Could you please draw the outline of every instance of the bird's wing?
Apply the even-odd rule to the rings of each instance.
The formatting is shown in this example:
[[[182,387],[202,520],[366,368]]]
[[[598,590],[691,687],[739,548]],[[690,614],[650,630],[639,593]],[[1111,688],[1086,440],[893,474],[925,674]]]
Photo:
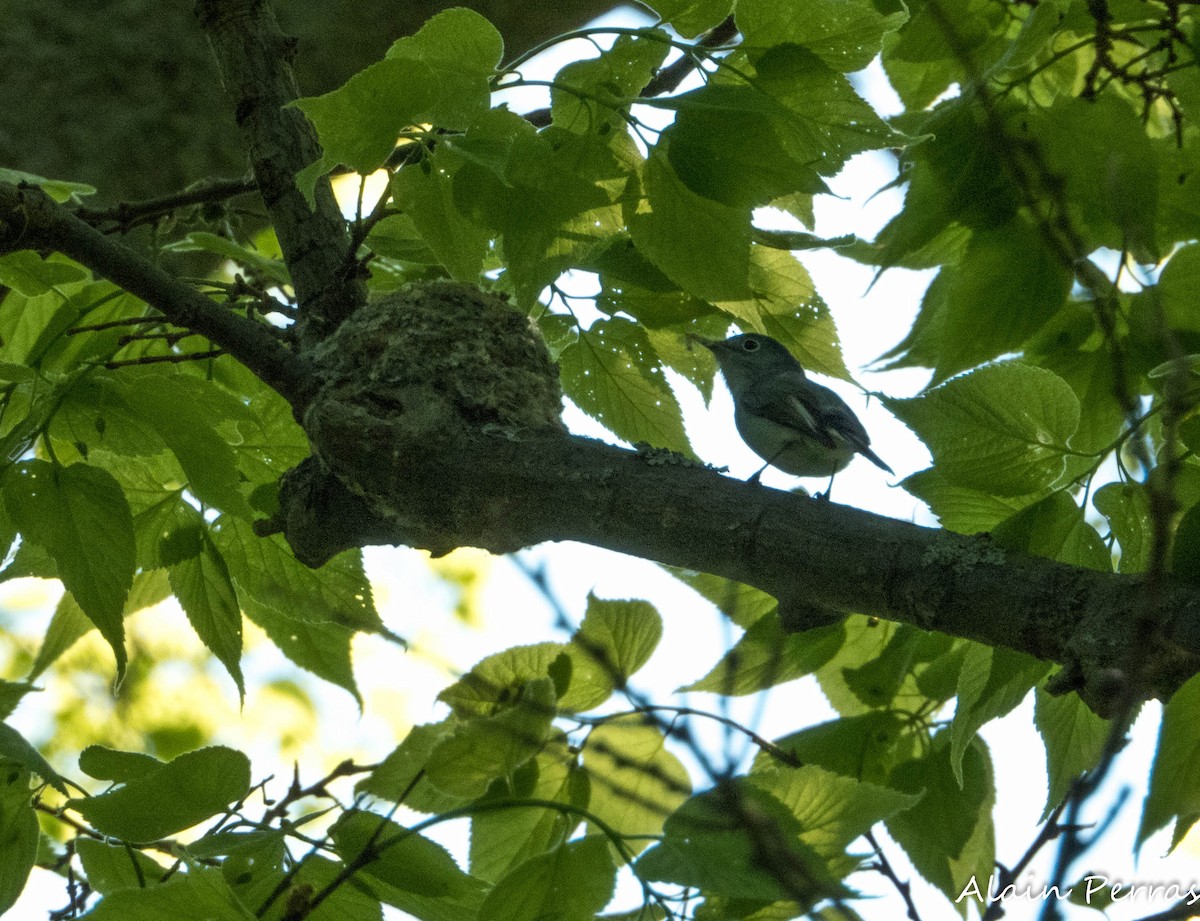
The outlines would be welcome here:
[[[819,385],[814,385],[811,392],[813,401],[819,404],[818,418],[853,446],[855,450],[880,468],[890,473],[894,473],[891,467],[878,456],[870,447],[870,438],[864,426],[846,403],[832,391]]]
[[[741,399],[743,407],[754,414],[803,433],[824,446],[832,448],[847,444],[889,474],[894,472],[870,447],[870,438],[865,428],[849,406],[833,391],[809,380],[801,374],[786,372],[756,382]]]
[[[741,398],[742,407],[752,413],[787,428],[797,430],[831,449],[837,445],[823,417],[824,413],[820,402],[807,397],[810,390],[819,385],[814,385],[802,375],[794,372],[784,372],[755,382]],[[837,397],[830,391],[826,391],[832,396]]]

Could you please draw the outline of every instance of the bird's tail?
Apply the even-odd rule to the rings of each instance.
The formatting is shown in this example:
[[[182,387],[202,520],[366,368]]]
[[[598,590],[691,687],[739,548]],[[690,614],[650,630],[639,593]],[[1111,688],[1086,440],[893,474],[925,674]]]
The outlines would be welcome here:
[[[864,445],[858,447],[858,451],[866,458],[878,467],[893,475],[895,473],[890,466],[886,463],[868,447]]]

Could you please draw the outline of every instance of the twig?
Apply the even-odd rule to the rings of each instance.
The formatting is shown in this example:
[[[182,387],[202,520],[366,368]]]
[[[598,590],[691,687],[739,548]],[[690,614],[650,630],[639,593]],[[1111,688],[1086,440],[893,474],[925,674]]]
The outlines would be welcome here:
[[[123,360],[111,360],[104,363],[106,369],[114,370],[124,367],[162,363],[178,364],[187,362],[219,357],[227,353],[221,349],[213,349],[205,352],[176,353],[160,355],[146,355],[135,359]]]
[[[684,52],[683,56],[661,70],[646,84],[638,94],[638,98],[650,98],[672,92],[693,72],[700,66],[700,59],[696,54]],[[732,16],[707,33],[692,47],[705,49],[720,46],[731,40],[738,33]],[[547,127],[551,122],[551,108],[544,108],[525,113],[523,117],[536,127]]]
[[[1067,806],[1068,798],[1064,799],[1052,812],[1034,840],[1011,869],[999,866],[1000,873],[996,889],[1001,892],[1017,881],[1039,851],[1048,843],[1064,832],[1065,827],[1057,821]],[[984,914],[982,921],[995,921],[1004,915],[1004,910],[999,902],[993,902]]]
[[[34,186],[0,183],[0,254],[26,248],[55,250],[78,262],[159,310],[171,324],[200,333],[235,358],[298,408],[306,405],[312,388],[306,362],[279,343],[267,325],[234,314],[168,274],[163,269],[83,221]]]
[[[181,208],[222,201],[256,191],[257,186],[251,177],[236,179],[217,179],[198,184],[188,189],[159,198],[133,202],[122,202],[106,209],[76,208],[75,213],[78,218],[107,232],[116,231],[125,232],[142,223],[153,220]],[[106,224],[112,225],[106,229],[102,226]]]
[[[906,916],[913,921],[920,921],[920,916],[911,894],[911,884],[900,879],[884,852],[873,832],[868,831],[864,836],[874,851],[876,859],[875,868],[891,882],[903,900],[907,909]]]

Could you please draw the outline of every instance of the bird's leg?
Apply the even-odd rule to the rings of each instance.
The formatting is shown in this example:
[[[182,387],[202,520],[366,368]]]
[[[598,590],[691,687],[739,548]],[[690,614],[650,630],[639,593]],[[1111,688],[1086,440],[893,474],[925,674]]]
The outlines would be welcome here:
[[[836,475],[836,470],[831,473],[828,485],[826,491],[818,495],[817,498],[822,501],[830,501],[833,482]]]
[[[762,473],[770,466],[769,461],[744,482],[759,485]]]

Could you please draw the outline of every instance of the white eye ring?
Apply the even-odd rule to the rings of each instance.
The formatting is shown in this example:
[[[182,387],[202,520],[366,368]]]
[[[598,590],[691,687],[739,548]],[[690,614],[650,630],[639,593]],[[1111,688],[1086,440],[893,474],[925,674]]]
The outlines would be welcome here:
[[[751,338],[743,340],[743,351],[752,352],[758,350],[760,344],[757,339]]]

